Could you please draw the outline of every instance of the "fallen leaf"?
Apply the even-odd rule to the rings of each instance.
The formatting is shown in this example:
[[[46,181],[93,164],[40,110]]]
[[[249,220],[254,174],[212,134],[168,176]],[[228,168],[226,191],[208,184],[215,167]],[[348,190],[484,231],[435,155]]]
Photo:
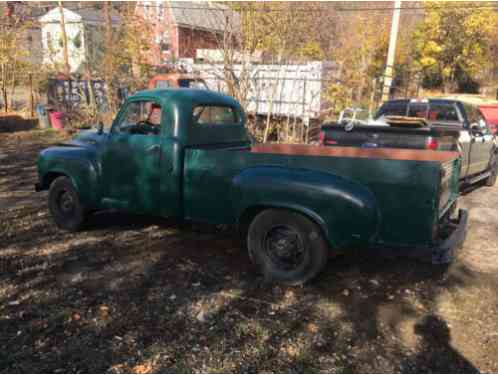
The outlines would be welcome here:
[[[317,333],[319,329],[319,328],[316,324],[312,323],[308,323],[306,327],[307,331],[311,333]]]

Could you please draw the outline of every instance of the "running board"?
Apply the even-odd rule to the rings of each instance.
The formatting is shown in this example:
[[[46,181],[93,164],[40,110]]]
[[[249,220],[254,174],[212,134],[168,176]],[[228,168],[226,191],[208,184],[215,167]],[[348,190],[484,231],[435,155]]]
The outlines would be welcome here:
[[[492,174],[490,173],[492,172],[488,171],[473,177],[465,180],[465,182],[466,184],[471,185],[488,177]]]

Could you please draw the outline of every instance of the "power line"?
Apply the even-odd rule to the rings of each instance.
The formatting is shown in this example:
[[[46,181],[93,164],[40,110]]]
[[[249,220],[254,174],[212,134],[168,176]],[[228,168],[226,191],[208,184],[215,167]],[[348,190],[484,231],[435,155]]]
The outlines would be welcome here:
[[[332,9],[338,12],[359,12],[386,11],[401,10],[405,11],[410,10],[420,11],[427,10],[456,9],[498,9],[498,4],[494,3],[495,4],[477,5],[455,5],[433,6],[402,6],[398,8],[392,7],[355,7],[347,8],[339,6],[333,6]],[[300,8],[290,7],[285,9],[269,8],[251,8],[242,6],[238,9],[210,7],[199,7],[170,5],[154,4],[144,4],[143,8],[165,8],[185,10],[195,10],[219,12],[238,12],[244,10],[249,10],[257,12],[265,12],[269,13],[278,12],[320,12],[324,10],[324,7],[308,7]],[[82,9],[90,9],[99,10],[96,5],[90,5],[69,9],[75,12]],[[28,4],[23,4],[21,5],[40,10],[42,8]]]
[[[426,10],[457,9],[465,9],[469,10],[484,9],[498,10],[498,2],[491,5],[455,5],[433,6],[402,6],[398,8],[392,7],[361,7],[347,8],[334,6],[330,8],[335,11],[341,13],[370,12],[383,12],[387,11],[391,12],[395,10],[402,10],[404,15]],[[252,8],[242,7],[238,9],[219,8],[211,7],[194,7],[170,5],[164,6],[160,4],[145,4],[144,7],[149,8],[165,8],[187,10],[197,10],[215,12],[228,12],[237,13],[241,11],[248,10],[252,12],[270,13],[291,12],[302,12],[306,13],[315,12],[323,12],[325,8],[323,7],[318,8],[314,7],[302,8],[295,8],[291,7],[286,9],[264,8]],[[65,8],[76,13],[80,10],[90,9],[95,10],[100,10],[95,4],[88,6],[81,6],[77,8]],[[37,21],[42,16],[28,16],[24,15],[22,20],[29,21]],[[28,3],[24,3],[20,6],[41,10],[45,7],[39,7]],[[9,23],[0,23],[0,25],[9,26]]]

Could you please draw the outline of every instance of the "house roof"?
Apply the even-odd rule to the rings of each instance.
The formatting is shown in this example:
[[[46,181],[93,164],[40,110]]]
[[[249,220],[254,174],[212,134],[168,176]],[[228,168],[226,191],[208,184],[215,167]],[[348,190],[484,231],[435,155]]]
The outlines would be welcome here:
[[[74,23],[81,22],[91,24],[100,24],[104,23],[104,13],[101,9],[89,8],[72,8],[64,7],[63,9],[65,21],[67,23]],[[40,23],[60,23],[60,12],[58,6],[53,8],[39,18]],[[114,25],[120,22],[120,17],[114,14],[111,15],[111,20]]]
[[[103,10],[99,9],[87,8],[80,8],[82,9],[78,9],[72,10],[75,12],[79,14],[85,22],[94,23],[103,23],[104,21],[104,14]],[[111,21],[113,24],[117,24],[121,21],[119,16],[115,14],[111,14]]]
[[[171,10],[173,21],[177,26],[204,30],[221,32],[225,30],[228,21],[236,24],[240,24],[239,16],[238,13],[232,10],[227,6],[221,4],[208,1],[170,1],[166,4]]]

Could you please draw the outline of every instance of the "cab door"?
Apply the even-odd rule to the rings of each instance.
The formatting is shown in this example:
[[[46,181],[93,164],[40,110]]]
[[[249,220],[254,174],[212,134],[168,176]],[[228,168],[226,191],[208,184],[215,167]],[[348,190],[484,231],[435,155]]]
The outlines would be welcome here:
[[[159,105],[153,101],[141,99],[128,102],[118,115],[111,129],[106,147],[102,155],[102,188],[103,204],[108,207],[124,209],[131,212],[161,215],[161,180],[166,177],[161,170],[162,159],[161,155],[162,147],[161,129],[155,132],[149,132],[140,128],[147,120],[147,113],[152,104]]]
[[[473,141],[471,147],[471,174],[482,173],[488,169],[490,158],[494,143],[493,140],[493,136],[484,118],[476,108],[476,114],[475,121],[471,125],[471,130],[473,137]]]

